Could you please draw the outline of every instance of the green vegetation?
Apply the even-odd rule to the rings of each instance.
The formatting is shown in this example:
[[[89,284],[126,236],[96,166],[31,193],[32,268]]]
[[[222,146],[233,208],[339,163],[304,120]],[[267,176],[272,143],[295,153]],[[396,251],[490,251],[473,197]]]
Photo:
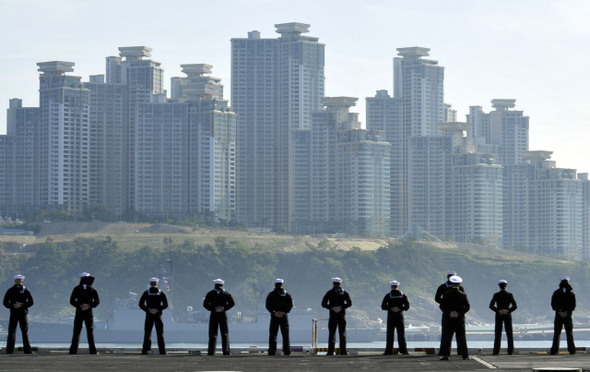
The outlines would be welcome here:
[[[351,293],[353,304],[351,317],[355,319],[385,317],[380,308],[382,298],[389,290],[388,282],[394,279],[401,280],[401,289],[409,296],[411,308],[407,315],[408,322],[414,324],[437,324],[441,313],[432,298],[439,284],[443,283],[447,269],[456,270],[463,279],[473,310],[467,318],[472,323],[493,322],[493,314],[487,307],[500,279],[508,280],[510,291],[514,293],[519,306],[514,323],[551,321],[550,298],[562,275],[568,275],[578,296],[577,321],[584,320],[590,308],[589,290],[590,266],[585,262],[568,262],[527,255],[507,250],[494,250],[484,247],[449,249],[408,241],[391,243],[375,250],[364,250],[358,247],[347,250],[338,248],[332,240],[322,240],[313,245],[307,240],[302,248],[292,252],[276,250],[258,243],[251,246],[220,236],[211,244],[199,244],[195,238],[178,239],[176,234],[174,240],[170,237],[158,238],[158,243],[152,246],[146,245],[136,249],[122,248],[113,238],[77,238],[69,242],[56,242],[50,239],[43,243],[27,246],[29,254],[3,255],[0,261],[0,288],[8,288],[12,283],[12,275],[18,272],[26,275],[25,284],[32,292],[36,302],[30,316],[42,318],[56,318],[73,312],[68,302],[71,290],[78,282],[78,272],[87,271],[96,277],[95,286],[99,292],[102,303],[95,315],[103,319],[110,317],[116,299],[126,299],[129,291],[142,293],[150,276],[168,276],[171,290],[168,294],[174,306],[174,316],[181,318],[187,305],[199,309],[205,293],[212,288],[212,280],[218,277],[226,279],[226,288],[236,299],[236,311],[240,311],[246,319],[254,317],[258,299],[272,290],[274,277],[285,278],[285,287],[294,296],[296,307],[319,309],[322,296],[331,286],[331,277],[338,276],[344,279],[344,288]],[[5,254],[10,245],[2,243]]]

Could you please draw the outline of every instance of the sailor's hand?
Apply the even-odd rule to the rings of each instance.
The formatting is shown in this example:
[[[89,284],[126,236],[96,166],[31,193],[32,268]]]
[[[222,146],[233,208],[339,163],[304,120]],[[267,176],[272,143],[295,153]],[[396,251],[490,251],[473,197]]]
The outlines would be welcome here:
[[[214,311],[219,313],[224,311],[223,307],[219,306],[218,306],[214,309],[216,310]]]
[[[395,314],[396,313],[400,311],[401,310],[397,307],[393,307],[392,310]]]
[[[459,314],[459,313],[455,311],[451,311],[450,314],[450,318],[458,318]]]
[[[500,311],[499,309],[499,314],[502,315],[506,315],[510,312],[506,309],[501,309]]]
[[[274,313],[277,318],[282,318],[284,315],[284,313],[280,311],[277,311]]]
[[[156,309],[150,309],[149,312],[153,315],[157,314],[158,310]]]
[[[340,312],[342,308],[339,306],[334,306],[336,307],[332,307],[332,311],[336,312],[334,313],[338,313]]]
[[[567,316],[567,312],[558,312],[559,315],[563,318]]]
[[[21,308],[22,307],[22,303],[20,302],[15,302],[13,305],[14,308],[17,309]]]
[[[84,311],[88,310],[91,307],[87,304],[82,304],[81,306],[81,310]]]

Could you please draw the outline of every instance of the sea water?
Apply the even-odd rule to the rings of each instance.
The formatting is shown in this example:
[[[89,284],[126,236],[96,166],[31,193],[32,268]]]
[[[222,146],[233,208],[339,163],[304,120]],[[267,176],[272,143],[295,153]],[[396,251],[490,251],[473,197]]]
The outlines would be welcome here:
[[[538,341],[515,341],[515,348],[528,349],[550,348],[552,343],[550,340],[540,340]],[[97,348],[118,349],[133,349],[142,348],[142,343],[96,343]],[[348,343],[347,347],[353,349],[385,349],[385,341],[373,341],[375,342]],[[167,343],[166,347],[172,349],[207,349],[207,343]],[[408,341],[407,346],[410,351],[416,348],[439,348],[441,342],[435,341]],[[468,348],[489,349],[493,348],[493,341],[471,341],[467,340]],[[230,343],[230,347],[239,348],[260,348],[263,352],[268,348],[268,344],[239,343]],[[41,348],[69,348],[70,343],[32,343],[32,345]],[[590,347],[590,340],[576,341],[576,347]],[[304,349],[311,349],[311,342],[309,343],[302,343],[292,344],[292,346],[300,346]],[[327,342],[319,342],[317,347],[327,347]],[[502,349],[506,349],[507,345],[504,340],[501,345]],[[86,345],[82,341],[79,346],[83,349]],[[566,343],[562,340],[561,348],[566,347]],[[157,343],[152,342],[152,347],[157,346]],[[397,347],[397,338],[393,346]],[[452,348],[457,347],[454,341]],[[218,341],[218,349],[221,345]],[[281,343],[279,339],[279,349]]]

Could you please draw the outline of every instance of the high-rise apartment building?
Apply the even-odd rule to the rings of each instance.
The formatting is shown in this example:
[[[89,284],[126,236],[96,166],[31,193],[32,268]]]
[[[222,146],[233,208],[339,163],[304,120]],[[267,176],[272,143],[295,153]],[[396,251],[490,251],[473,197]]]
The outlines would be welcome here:
[[[584,204],[584,189],[587,185],[583,178],[577,178],[575,169],[557,168],[555,161],[549,161],[552,151],[527,151],[522,154],[526,164],[525,170],[517,178],[524,178],[524,185],[526,189],[526,199],[521,207],[527,211],[528,225],[526,231],[516,231],[515,234],[518,238],[517,243],[524,240],[528,250],[536,253],[555,254],[561,255],[576,259],[582,259],[584,250],[585,213]],[[523,238],[522,233],[526,234]]]
[[[139,104],[162,101],[165,94],[163,87],[164,70],[160,67],[162,63],[145,58],[151,57],[152,48],[144,46],[119,47],[119,56],[107,57],[106,62],[106,82],[110,84],[124,84],[127,90],[124,111],[125,133],[124,131],[125,151],[123,160],[124,188],[127,194],[123,197],[127,204],[127,208],[134,208],[135,192],[136,188],[134,183],[136,178],[135,173],[136,169],[135,164],[136,153],[135,149],[136,143],[135,135],[137,131],[136,124],[136,109]]]
[[[232,220],[235,216],[235,125],[236,115],[229,109],[227,100],[223,100],[223,87],[219,78],[209,76],[212,66],[204,64],[181,65],[187,77],[174,79],[180,87],[181,94],[172,101],[139,104],[136,122],[135,178],[134,205],[138,212],[153,215],[181,216],[198,214],[216,219]]]
[[[292,187],[293,203],[293,231],[303,233],[321,233],[319,232],[382,235],[389,233],[389,186],[389,144],[382,139],[382,132],[362,129],[357,114],[349,112],[349,108],[355,105],[357,98],[347,97],[324,97],[325,110],[313,113],[311,128],[297,131],[294,136],[296,140],[293,149],[293,174],[295,175]]]
[[[582,181],[582,229],[583,229],[581,250],[580,253],[581,259],[585,261],[590,261],[590,180],[587,173],[578,173],[577,175],[579,180]]]
[[[188,159],[187,143],[188,135],[188,103],[167,102],[165,103],[145,103],[137,105],[137,113],[135,121],[135,131],[133,135],[136,141],[134,155],[135,172],[134,187],[134,207],[138,212],[149,215],[178,217],[185,215],[187,211],[188,171],[187,167]]]
[[[42,205],[59,205],[73,213],[81,212],[89,205],[89,103],[90,91],[82,85],[80,77],[66,75],[65,72],[72,72],[74,63],[59,61],[37,63],[40,73],[40,127],[41,131],[40,144],[40,199]]]
[[[509,110],[515,107],[516,99],[492,99],[492,106],[495,110],[488,113],[484,113],[481,106],[470,106],[467,121],[473,124],[470,132],[470,136],[477,138],[481,137],[485,138],[486,143],[493,144],[501,146],[498,156],[499,163],[503,165],[516,164],[524,164],[525,162],[522,156],[522,151],[529,151],[529,118],[523,115],[523,111]]]
[[[89,126],[90,130],[89,149],[89,205],[103,205],[109,208],[117,218],[128,208],[126,184],[125,164],[123,160],[126,156],[127,107],[127,85],[120,83],[105,83],[105,75],[95,75],[90,77],[90,81],[83,85],[90,91],[89,112]]]
[[[445,114],[450,115],[444,103],[444,67],[438,65],[437,61],[425,59],[429,54],[430,49],[421,47],[397,48],[399,57],[394,58],[394,94],[392,98],[388,97],[387,91],[378,91],[374,98],[367,98],[367,129],[385,130],[385,140],[391,143],[391,227],[393,235],[400,235],[406,232],[410,227],[412,209],[409,203],[411,190],[409,149],[411,137],[440,135],[437,124],[445,121]]]
[[[309,25],[301,23],[287,23],[274,25],[281,36],[277,39],[262,39],[258,31],[248,32],[248,38],[235,38],[231,40],[232,89],[231,96],[232,108],[237,115],[236,182],[238,221],[249,225],[254,224],[276,228],[290,228],[293,210],[291,190],[294,175],[292,164],[294,131],[311,128],[311,113],[321,109],[321,99],[324,95],[324,45],[319,43],[317,38],[302,35],[309,31]]]
[[[0,137],[0,212],[15,213],[52,209],[67,210],[77,215],[90,206],[105,205],[118,217],[129,208],[153,216],[182,216],[199,214],[228,221],[235,219],[235,168],[236,116],[223,98],[221,79],[210,76],[211,66],[202,64],[182,65],[187,77],[173,79],[175,98],[168,100],[162,88],[163,71],[159,63],[148,59],[151,49],[143,47],[120,47],[120,57],[107,57],[107,75],[91,75],[88,82],[82,82],[80,77],[66,75],[73,70],[74,63],[60,61],[39,63],[40,79],[40,108],[24,108],[20,99],[12,99],[7,115],[8,134]]]
[[[237,116],[228,105],[228,101],[223,98],[223,85],[221,79],[210,75],[212,71],[212,66],[205,64],[182,65],[183,71],[188,77],[182,79],[182,90],[183,98],[189,105],[188,150],[188,179],[189,183],[188,192],[189,214],[199,214],[211,217],[217,221],[221,219],[228,221],[236,220],[235,200],[236,156],[236,124]]]
[[[489,113],[485,113],[480,106],[470,106],[467,121],[473,124],[468,133],[470,137],[498,146],[497,155],[498,162],[504,166],[503,241],[503,246],[514,249],[531,246],[527,237],[529,231],[535,227],[530,225],[529,212],[529,201],[531,189],[528,184],[530,169],[523,157],[529,146],[528,140],[529,118],[523,115],[523,111],[509,110],[515,107],[515,99],[493,99],[491,103],[494,110]]]
[[[417,226],[440,238],[448,238],[460,241],[475,241],[494,246],[501,246],[502,228],[502,167],[496,163],[493,154],[494,146],[476,143],[464,134],[469,127],[468,123],[439,123],[443,136],[415,136],[410,138],[410,172],[409,177],[411,186],[409,203],[411,210],[410,226]]]
[[[453,109],[451,104],[445,103],[444,106],[444,122],[458,122],[457,117],[457,110]]]
[[[1,210],[5,213],[23,213],[36,210],[40,205],[39,180],[39,169],[40,161],[38,156],[40,143],[40,109],[35,107],[22,107],[22,99],[11,99],[7,113],[7,134],[0,137],[0,190]]]

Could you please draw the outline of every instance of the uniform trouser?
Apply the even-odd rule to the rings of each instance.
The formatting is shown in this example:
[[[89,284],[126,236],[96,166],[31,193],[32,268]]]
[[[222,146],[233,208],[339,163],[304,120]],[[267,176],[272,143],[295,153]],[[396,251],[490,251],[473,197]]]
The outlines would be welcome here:
[[[217,339],[218,327],[221,335],[222,343],[222,351],[224,355],[229,355],[230,351],[229,345],[228,326],[227,316],[225,312],[219,313],[213,311],[210,316],[209,325],[209,336],[208,351],[208,355],[214,355],[216,346]]]
[[[31,353],[31,348],[28,337],[28,323],[27,314],[11,314],[9,320],[7,340],[6,351],[7,355],[13,353],[14,347],[15,346],[16,332],[17,325],[20,325],[22,335],[23,343],[23,348],[25,353]]]
[[[554,324],[554,334],[553,343],[551,349],[551,354],[557,354],[559,350],[561,331],[563,326],[565,328],[568,350],[569,354],[575,354],[576,351],[573,336],[573,322],[571,314],[569,314],[565,317],[561,317],[557,312],[556,314]]]
[[[508,345],[507,350],[508,354],[513,354],[514,350],[513,330],[511,314],[503,315],[496,313],[495,322],[495,336],[493,352],[495,354],[499,354],[501,346],[502,329],[502,325],[504,324],[507,340]]]
[[[443,313],[441,320],[441,337],[439,351],[439,355],[443,355],[442,353],[444,345],[445,336],[447,331],[448,318],[444,316],[446,315]]]
[[[335,336],[336,330],[338,327],[339,337],[340,354],[347,354],[346,345],[346,319],[344,314],[336,313],[331,312],[328,325],[329,334],[328,345],[328,355],[333,355],[335,347]]]
[[[77,309],[75,314],[73,334],[72,341],[69,351],[70,354],[76,354],[78,350],[79,341],[82,328],[84,323],[86,327],[89,350],[89,354],[96,354],[97,352],[95,345],[93,333],[93,313],[91,309],[84,311]]]
[[[277,347],[277,337],[279,329],[280,328],[281,333],[283,341],[283,351],[284,355],[290,355],[290,346],[289,327],[289,323],[287,314],[284,314],[282,318],[279,318],[272,314],[271,315],[269,331],[269,344],[268,355],[275,355]]]
[[[443,345],[441,348],[441,354],[445,356],[450,356],[451,352],[451,347],[452,339],[454,334],[456,335],[457,347],[458,354],[462,355],[464,358],[468,356],[468,352],[466,340],[466,332],[464,318],[465,317],[451,318],[447,316],[447,331],[443,338]]]
[[[405,333],[404,318],[403,314],[394,314],[389,311],[387,321],[387,332],[385,354],[393,354],[394,336],[394,331],[397,331],[399,352],[403,354],[407,354],[407,346],[405,337]]]
[[[155,324],[158,345],[160,355],[166,355],[164,338],[163,331],[164,333],[162,318],[162,313],[160,312],[153,314],[146,312],[146,315],[144,327],[144,340],[143,344],[142,353],[146,353],[151,350],[151,341],[152,329]]]

